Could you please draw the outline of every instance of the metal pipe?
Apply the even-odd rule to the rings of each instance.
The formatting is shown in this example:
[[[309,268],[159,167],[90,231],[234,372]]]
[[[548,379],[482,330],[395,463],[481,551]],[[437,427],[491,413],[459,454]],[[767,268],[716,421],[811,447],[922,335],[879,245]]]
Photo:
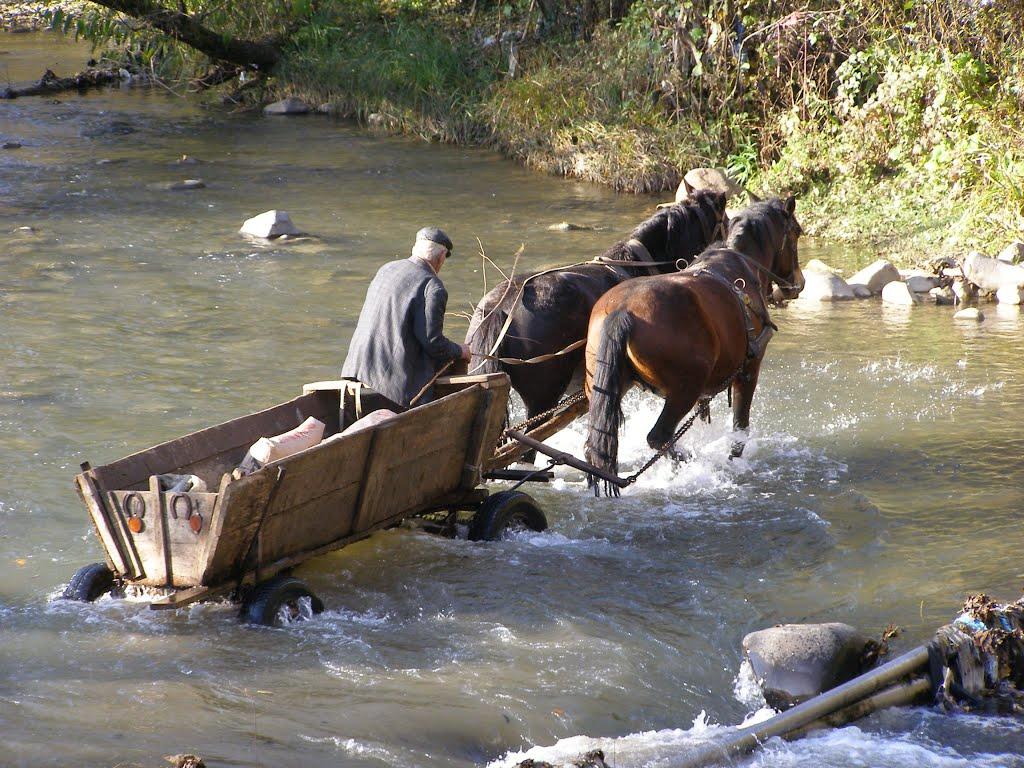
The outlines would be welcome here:
[[[926,646],[920,646],[873,670],[760,723],[747,728],[738,729],[719,742],[705,746],[678,765],[678,768],[702,768],[751,751],[768,739],[777,736],[782,736],[807,726],[843,708],[857,703],[901,678],[917,671],[928,664],[928,650]]]

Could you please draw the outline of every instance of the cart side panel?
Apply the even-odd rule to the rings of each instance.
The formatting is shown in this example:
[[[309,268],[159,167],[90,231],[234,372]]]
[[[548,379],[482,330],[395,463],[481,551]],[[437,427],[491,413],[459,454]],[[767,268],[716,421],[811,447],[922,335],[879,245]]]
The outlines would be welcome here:
[[[200,561],[204,563],[201,585],[212,586],[239,573],[252,541],[252,534],[264,513],[277,479],[277,473],[264,470],[221,485],[222,489],[212,518],[207,541]]]
[[[353,533],[360,533],[389,518],[427,505],[433,500],[451,493],[460,487],[467,452],[470,429],[484,391],[479,387],[472,387],[397,416],[376,428]]]
[[[259,551],[261,565],[314,549],[348,536],[352,531],[357,499],[362,485],[370,445],[373,438],[372,431],[368,429],[310,449],[280,462],[285,472],[275,493],[262,527]],[[272,470],[278,464],[271,464],[267,470]]]
[[[265,410],[238,418],[147,449],[93,470],[101,486],[107,489],[132,490],[146,490],[150,475],[169,473],[190,473],[199,475],[210,488],[217,487],[222,475],[237,466],[250,445],[261,437],[278,434],[292,429],[310,415],[327,424],[326,434],[337,432],[339,397],[338,392],[318,391]]]

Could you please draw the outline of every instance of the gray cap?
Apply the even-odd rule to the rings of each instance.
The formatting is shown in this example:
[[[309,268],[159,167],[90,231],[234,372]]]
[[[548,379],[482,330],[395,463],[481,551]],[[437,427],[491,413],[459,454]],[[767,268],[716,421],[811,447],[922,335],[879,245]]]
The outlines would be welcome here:
[[[416,240],[427,240],[444,246],[448,251],[450,256],[453,249],[453,244],[451,240],[445,232],[439,228],[435,227],[424,227],[417,232],[416,236]]]

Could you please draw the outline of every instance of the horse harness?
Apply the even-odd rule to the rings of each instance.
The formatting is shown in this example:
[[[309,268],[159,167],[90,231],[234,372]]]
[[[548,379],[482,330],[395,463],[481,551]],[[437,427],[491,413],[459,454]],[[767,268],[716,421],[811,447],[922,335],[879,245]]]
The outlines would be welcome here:
[[[746,288],[743,278],[732,281],[706,267],[702,267],[693,273],[694,277],[706,276],[710,277],[720,284],[729,288],[738,301],[745,325],[747,337],[747,348],[746,357],[736,372],[725,381],[718,391],[726,389],[738,377],[743,381],[749,381],[749,375],[746,371],[746,366],[751,360],[758,359],[763,355],[769,340],[778,328],[770,318],[762,300],[760,307],[754,307]],[[755,332],[754,321],[755,316],[761,321],[762,327],[759,333]]]

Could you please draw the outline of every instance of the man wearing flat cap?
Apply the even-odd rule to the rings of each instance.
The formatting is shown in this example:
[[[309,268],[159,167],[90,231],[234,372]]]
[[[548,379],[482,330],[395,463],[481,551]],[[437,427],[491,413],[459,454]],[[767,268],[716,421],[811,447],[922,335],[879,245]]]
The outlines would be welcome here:
[[[380,268],[370,285],[342,369],[341,377],[358,380],[399,404],[408,405],[431,380],[440,367],[453,360],[470,360],[469,346],[446,339],[442,330],[448,294],[438,274],[452,250],[452,241],[440,228],[426,227],[417,232],[410,258],[389,262]],[[433,393],[428,389],[416,403],[429,402]]]

